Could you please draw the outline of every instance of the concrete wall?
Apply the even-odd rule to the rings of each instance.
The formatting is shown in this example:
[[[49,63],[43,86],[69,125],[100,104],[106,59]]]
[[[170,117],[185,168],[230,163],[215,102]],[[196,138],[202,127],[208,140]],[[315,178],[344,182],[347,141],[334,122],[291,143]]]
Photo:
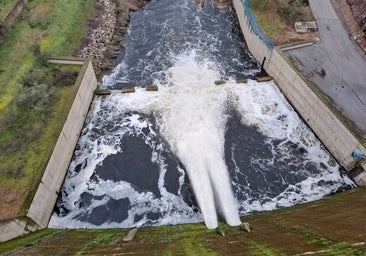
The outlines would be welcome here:
[[[46,228],[52,213],[57,197],[65,176],[81,131],[93,97],[97,82],[91,61],[86,61],[75,85],[77,90],[75,98],[62,130],[59,136],[42,178],[26,216],[22,218],[17,218],[0,222],[0,242],[9,240],[16,237],[38,229]]]
[[[49,63],[59,64],[63,64],[68,65],[66,64],[77,65],[83,65],[85,64],[85,60],[84,58],[74,57],[51,57],[53,58],[48,58],[47,61]]]
[[[16,218],[15,218],[3,221],[0,222],[0,242],[8,241],[9,240],[26,234],[29,233],[26,229],[27,223],[26,219]]]
[[[350,155],[355,151],[366,154],[366,150],[357,138],[340,120],[337,115],[331,109],[317,94],[303,77],[290,62],[280,49],[268,47],[255,32],[252,28],[252,24],[248,17],[246,8],[241,0],[233,0],[233,4],[238,16],[239,22],[249,49],[253,56],[261,63],[265,57],[266,61],[264,67],[268,74],[273,77],[275,82],[282,92],[308,125],[342,166],[345,167],[347,171],[351,171],[358,162]]]
[[[9,30],[18,16],[21,12],[23,8],[28,1],[29,0],[19,0],[14,6],[12,9],[3,21],[1,21],[0,26],[0,43],[1,43],[5,36],[7,31]]]

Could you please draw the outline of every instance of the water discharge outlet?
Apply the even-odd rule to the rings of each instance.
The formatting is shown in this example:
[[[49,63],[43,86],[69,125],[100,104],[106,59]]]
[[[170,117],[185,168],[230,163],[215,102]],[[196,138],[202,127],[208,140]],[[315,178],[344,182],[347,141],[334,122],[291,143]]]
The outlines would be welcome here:
[[[144,9],[132,13],[124,51],[120,61],[111,75],[105,77],[99,94],[111,94],[95,98],[77,146],[54,213],[50,222],[51,228],[133,228],[143,226],[204,222],[209,229],[217,228],[220,220],[224,220],[230,225],[239,226],[247,231],[251,229],[241,222],[241,217],[254,212],[272,210],[318,199],[326,195],[352,187],[353,183],[340,169],[338,165],[310,130],[297,115],[270,78],[262,78],[265,82],[254,81],[261,71],[260,64],[255,61],[248,51],[237,23],[235,11],[225,2],[225,8],[218,10],[208,0],[200,9],[193,5],[191,0],[172,1],[166,0],[151,0]],[[155,85],[146,88],[132,85]],[[135,93],[113,93],[117,91]]]

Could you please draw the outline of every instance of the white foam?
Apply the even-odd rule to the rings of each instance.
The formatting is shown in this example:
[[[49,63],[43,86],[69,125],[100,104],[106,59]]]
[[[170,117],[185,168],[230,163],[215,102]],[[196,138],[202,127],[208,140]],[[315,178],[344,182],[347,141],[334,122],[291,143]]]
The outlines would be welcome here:
[[[159,92],[148,92],[139,87],[134,94],[114,94],[94,101],[94,107],[90,114],[90,123],[86,126],[79,142],[79,147],[71,164],[69,173],[64,186],[67,193],[67,208],[72,211],[67,215],[62,217],[54,215],[49,227],[83,227],[92,225],[74,220],[81,212],[75,206],[82,193],[87,191],[96,195],[106,195],[115,199],[128,198],[131,204],[128,218],[121,223],[105,223],[97,227],[130,227],[147,224],[149,220],[144,213],[149,211],[162,213],[162,218],[151,225],[172,224],[202,221],[202,216],[208,228],[215,228],[218,224],[218,215],[224,217],[229,225],[240,225],[239,215],[254,211],[270,210],[320,198],[330,193],[343,183],[353,184],[349,179],[341,177],[338,170],[339,166],[332,161],[330,156],[311,132],[302,122],[276,87],[273,82],[261,83],[250,81],[246,84],[237,84],[233,81],[228,81],[225,85],[217,86],[213,82],[221,78],[216,66],[193,51],[177,56],[174,66],[167,70],[168,84],[159,84]],[[263,134],[268,137],[268,145],[275,141],[282,141],[278,148],[273,148],[271,159],[252,159],[254,165],[263,167],[263,171],[270,170],[273,161],[292,153],[285,142],[290,142],[306,149],[307,154],[304,161],[315,162],[319,167],[322,163],[326,168],[319,174],[307,174],[305,170],[297,170],[308,177],[295,184],[289,186],[280,193],[271,197],[266,195],[259,199],[247,198],[238,203],[234,195],[224,156],[225,131],[228,114],[231,110],[235,110],[240,114],[243,125],[254,126]],[[100,181],[97,185],[89,180],[98,165],[102,164],[106,157],[121,151],[120,145],[122,137],[127,134],[136,134],[142,137],[153,150],[152,161],[160,165],[160,173],[158,185],[162,198],[156,198],[152,193],[135,191],[127,182]],[[202,214],[194,212],[179,196],[184,179],[184,172],[178,167],[181,174],[179,181],[180,186],[178,196],[168,192],[165,187],[166,163],[161,155],[165,146],[156,142],[156,136],[161,136],[168,146],[171,152],[176,155],[185,167]],[[250,184],[239,184],[234,181],[235,195],[249,193]],[[148,116],[154,116],[158,131],[154,129],[152,123],[138,113]],[[235,174],[245,176],[245,170],[241,170],[235,162]],[[318,186],[319,180],[333,182],[333,186]],[[94,201],[87,211],[91,210],[106,201]],[[135,216],[145,216],[135,224]],[[82,165],[79,172],[74,171],[78,165]],[[149,129],[148,135],[144,134],[143,129]]]

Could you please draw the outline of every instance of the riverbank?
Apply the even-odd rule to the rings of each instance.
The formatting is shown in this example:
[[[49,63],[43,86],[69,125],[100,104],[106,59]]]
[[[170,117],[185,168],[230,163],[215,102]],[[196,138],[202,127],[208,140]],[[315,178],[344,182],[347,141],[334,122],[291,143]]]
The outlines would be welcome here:
[[[92,60],[93,66],[99,82],[105,74],[110,72],[115,67],[115,61],[124,45],[123,38],[127,32],[127,27],[130,16],[130,12],[135,11],[143,7],[147,1],[144,0],[95,0],[94,5],[95,15],[89,19],[87,24],[88,28],[87,35],[83,38],[81,46],[74,51],[73,55],[78,57],[89,58]]]

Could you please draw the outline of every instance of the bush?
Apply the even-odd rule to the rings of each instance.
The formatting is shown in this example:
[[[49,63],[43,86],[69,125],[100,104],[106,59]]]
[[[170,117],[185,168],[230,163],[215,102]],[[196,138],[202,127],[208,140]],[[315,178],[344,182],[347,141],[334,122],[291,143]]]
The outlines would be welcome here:
[[[35,60],[36,64],[41,67],[46,67],[48,66],[48,62],[47,59],[49,58],[49,54],[47,53],[42,53],[39,44],[35,44],[32,46],[32,50]]]
[[[39,112],[43,111],[44,110],[46,105],[50,100],[55,91],[55,89],[46,85],[47,84],[37,84],[31,87],[23,87],[21,92],[19,96],[16,100],[16,105],[19,107],[29,109],[33,109]]]
[[[281,4],[280,5],[280,13],[283,18],[287,20],[305,21],[309,19],[308,14],[307,14],[305,9],[304,8],[309,5],[309,4],[308,0],[290,0],[286,2],[286,1]]]
[[[36,69],[31,69],[26,75],[22,77],[22,81],[21,82],[24,87],[31,87],[39,84],[43,82],[44,84],[45,82],[45,76],[42,70]]]
[[[255,10],[262,11],[268,11],[271,7],[270,2],[269,4],[269,0],[250,0],[249,3],[250,3],[250,7]]]
[[[23,87],[31,87],[42,84],[46,84],[50,86],[67,86],[75,84],[79,73],[75,70],[64,68],[57,68],[43,67],[41,68],[34,68],[30,70],[27,74],[22,77],[21,83]]]
[[[67,86],[75,84],[76,81],[79,73],[77,71],[73,70],[69,70],[57,69],[57,68],[52,70],[52,79],[51,84],[54,86]]]

